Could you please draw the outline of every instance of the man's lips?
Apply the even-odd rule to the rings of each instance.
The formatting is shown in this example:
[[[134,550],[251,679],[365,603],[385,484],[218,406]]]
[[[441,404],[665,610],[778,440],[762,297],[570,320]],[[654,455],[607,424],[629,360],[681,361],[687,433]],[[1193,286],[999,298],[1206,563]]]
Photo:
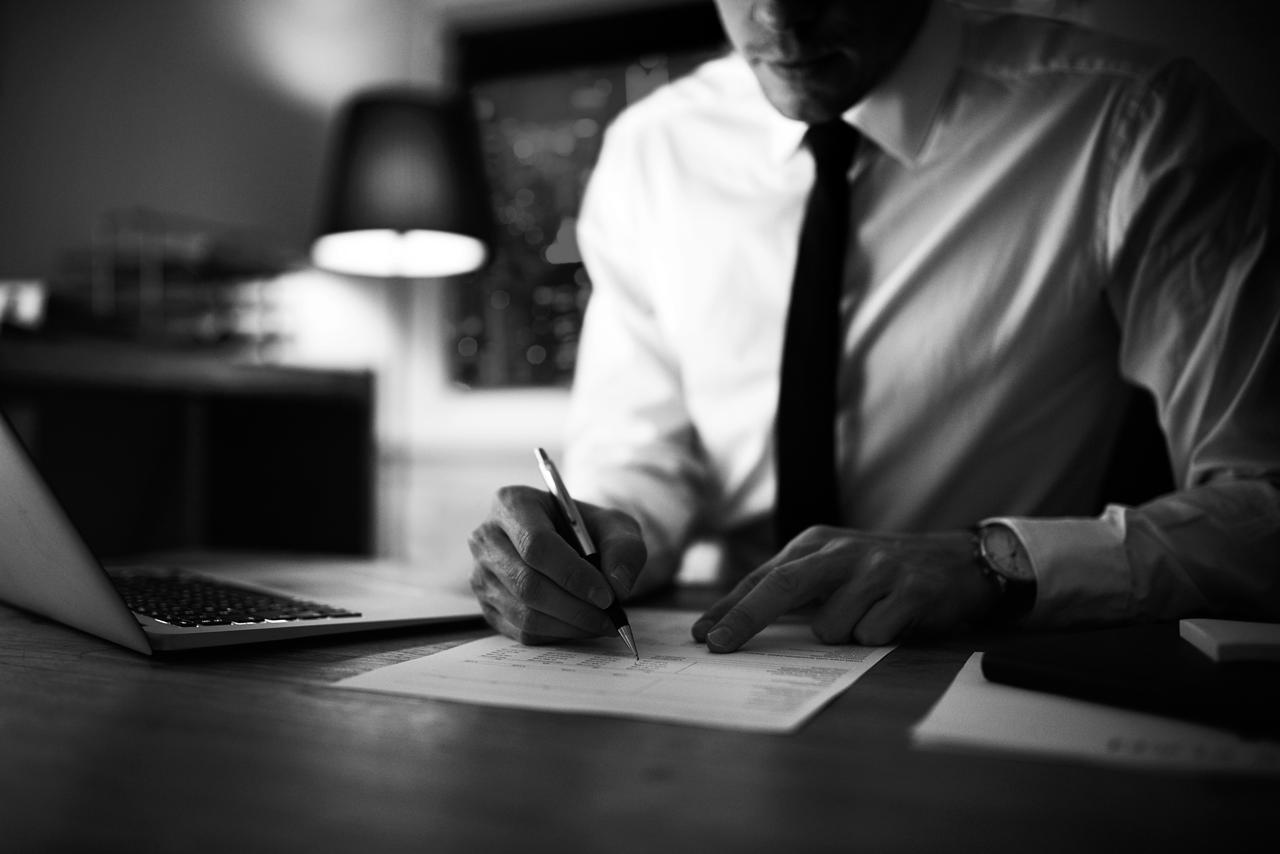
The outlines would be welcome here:
[[[756,61],[772,65],[777,65],[786,67],[808,65],[824,60],[832,55],[832,51],[778,54],[764,53],[754,55]]]
[[[821,70],[837,57],[836,53],[817,54],[796,56],[760,56],[756,58],[756,62],[766,66],[776,73],[785,76],[801,76]]]

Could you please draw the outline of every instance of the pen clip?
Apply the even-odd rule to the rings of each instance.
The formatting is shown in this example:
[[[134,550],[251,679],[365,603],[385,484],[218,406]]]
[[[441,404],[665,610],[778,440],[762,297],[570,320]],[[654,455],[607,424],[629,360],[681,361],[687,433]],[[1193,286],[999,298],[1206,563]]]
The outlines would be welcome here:
[[[544,481],[553,499],[559,508],[562,516],[573,532],[582,555],[588,557],[597,554],[597,549],[588,531],[584,520],[576,503],[570,495],[562,480],[556,467],[543,448],[535,448],[535,455]]]

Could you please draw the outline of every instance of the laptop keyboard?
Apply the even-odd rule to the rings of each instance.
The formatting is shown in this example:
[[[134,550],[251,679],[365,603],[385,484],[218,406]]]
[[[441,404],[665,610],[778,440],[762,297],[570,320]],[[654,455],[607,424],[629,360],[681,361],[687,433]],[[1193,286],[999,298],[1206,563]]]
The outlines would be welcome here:
[[[178,627],[221,626],[270,622],[284,622],[360,616],[360,613],[315,602],[255,590],[175,572],[167,575],[139,574],[115,575],[112,580],[128,606],[132,611]]]

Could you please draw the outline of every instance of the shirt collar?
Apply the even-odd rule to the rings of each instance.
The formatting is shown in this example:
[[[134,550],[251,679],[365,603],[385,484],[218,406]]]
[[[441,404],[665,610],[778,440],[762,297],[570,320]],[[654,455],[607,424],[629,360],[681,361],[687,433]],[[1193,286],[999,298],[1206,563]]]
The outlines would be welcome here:
[[[948,0],[934,0],[920,33],[897,66],[868,96],[845,112],[842,118],[908,168],[919,162],[937,111],[959,63],[961,28],[959,18]],[[808,125],[782,116],[771,109],[775,120],[770,122],[769,153],[780,161],[787,159],[800,149]]]

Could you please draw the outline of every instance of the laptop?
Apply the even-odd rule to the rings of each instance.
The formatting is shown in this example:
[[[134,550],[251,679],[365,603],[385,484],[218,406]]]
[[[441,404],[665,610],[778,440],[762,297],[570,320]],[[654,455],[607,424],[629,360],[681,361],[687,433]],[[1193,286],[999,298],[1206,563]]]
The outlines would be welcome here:
[[[461,579],[452,585],[400,564],[360,558],[259,559],[238,561],[206,559],[182,566],[163,564],[107,567],[95,557],[35,465],[9,421],[0,412],[0,600],[145,654],[303,637],[479,619],[480,607]]]

